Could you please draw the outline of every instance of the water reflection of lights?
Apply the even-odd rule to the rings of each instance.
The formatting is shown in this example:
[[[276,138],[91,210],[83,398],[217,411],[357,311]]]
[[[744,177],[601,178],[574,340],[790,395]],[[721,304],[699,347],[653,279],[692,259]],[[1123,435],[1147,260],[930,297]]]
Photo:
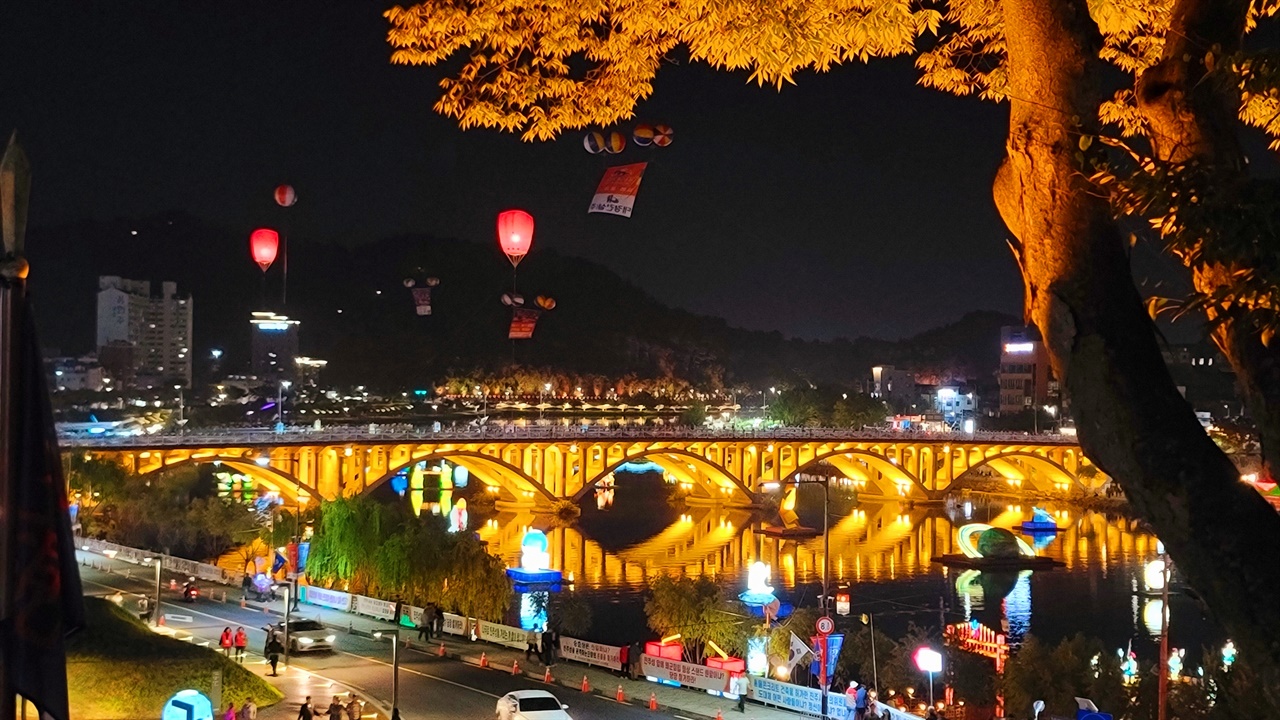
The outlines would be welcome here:
[[[1149,634],[1153,637],[1158,637],[1161,632],[1162,623],[1161,614],[1164,607],[1162,599],[1148,599],[1144,606],[1142,614],[1143,624]]]
[[[1019,577],[1012,590],[1004,599],[1004,614],[1008,621],[1007,635],[1009,644],[1013,646],[1020,645],[1023,637],[1030,631],[1032,612],[1031,587],[1030,579],[1033,572],[1028,570],[1019,572]]]

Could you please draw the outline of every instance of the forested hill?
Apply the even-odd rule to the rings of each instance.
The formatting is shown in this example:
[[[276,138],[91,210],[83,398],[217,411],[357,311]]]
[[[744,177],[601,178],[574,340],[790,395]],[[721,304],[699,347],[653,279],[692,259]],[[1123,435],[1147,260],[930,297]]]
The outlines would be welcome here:
[[[302,353],[330,360],[325,381],[340,385],[360,383],[379,388],[422,387],[447,374],[500,369],[510,363],[609,376],[677,377],[703,387],[799,382],[853,384],[878,362],[907,366],[938,375],[988,380],[998,361],[998,328],[1017,319],[994,312],[973,312],[954,323],[896,343],[865,338],[818,343],[734,328],[722,320],[667,307],[603,266],[537,248],[519,267],[518,288],[530,305],[538,294],[554,297],[558,306],[539,320],[534,340],[513,343],[506,338],[510,312],[499,300],[512,284],[512,269],[495,245],[420,236],[393,237],[352,248],[291,238],[287,306],[280,306],[280,261],[267,273],[265,294],[262,274],[249,259],[245,234],[217,228],[185,215],[168,217],[35,228],[29,234],[33,286],[44,346],[69,354],[91,351],[94,346],[97,276],[118,275],[133,279],[178,281],[180,293],[194,297],[196,358],[204,359],[212,347],[225,350],[224,369],[231,372],[248,367],[249,312],[262,309],[281,311],[302,321]],[[431,317],[416,316],[404,278],[416,273],[418,280],[437,276]]]

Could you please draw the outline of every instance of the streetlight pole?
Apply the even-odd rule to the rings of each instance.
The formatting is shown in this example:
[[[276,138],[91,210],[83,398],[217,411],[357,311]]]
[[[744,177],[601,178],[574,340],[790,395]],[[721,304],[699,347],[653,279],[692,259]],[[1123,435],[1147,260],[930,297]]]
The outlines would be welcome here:
[[[377,631],[374,635],[376,639],[380,639],[384,635],[392,635],[392,716],[393,720],[398,720],[399,716],[398,707],[399,665],[399,660],[400,628],[396,628],[385,630]]]
[[[1171,575],[1168,557],[1167,553],[1162,553],[1162,560],[1163,566],[1161,571],[1163,578],[1162,589],[1160,651],[1158,666],[1158,707],[1157,720],[1166,720],[1167,714],[1167,701],[1169,666],[1168,623],[1170,614],[1169,607],[1169,587]]]
[[[161,610],[160,605],[162,581],[161,577],[162,565],[161,556],[157,555],[152,558],[155,565],[154,606],[153,604],[151,621],[153,625],[158,625]]]
[[[285,594],[285,601],[283,617],[283,631],[284,663],[286,667],[289,667],[290,650],[289,633],[289,627],[291,599],[292,594],[290,586],[285,586],[284,590]]]
[[[178,392],[179,405],[178,422],[180,435],[185,433],[185,399],[182,384],[175,384],[174,387]]]
[[[281,380],[278,389],[277,407],[278,417],[277,432],[283,432],[285,428],[285,417],[283,401],[284,392],[290,388],[292,383],[287,380]]]
[[[869,625],[871,636],[871,655],[873,666],[873,688],[878,694],[878,668],[876,656],[874,620],[874,613],[864,613],[862,619],[864,623]]]

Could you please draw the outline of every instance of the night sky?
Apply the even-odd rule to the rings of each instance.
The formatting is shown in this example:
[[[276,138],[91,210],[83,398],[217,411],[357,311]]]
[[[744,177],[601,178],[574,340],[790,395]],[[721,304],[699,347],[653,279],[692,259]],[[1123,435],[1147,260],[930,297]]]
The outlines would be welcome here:
[[[248,229],[276,218],[270,189],[285,181],[298,189],[292,232],[353,245],[395,233],[414,232],[492,242],[494,215],[505,207],[524,207],[538,219],[535,244],[601,262],[670,305],[727,318],[732,324],[811,338],[866,335],[893,338],[912,334],[979,308],[1018,313],[1022,287],[990,195],[990,182],[1003,150],[1005,108],[920,88],[908,59],[847,66],[826,75],[807,73],[781,92],[746,84],[746,77],[675,60],[660,72],[654,97],[638,108],[637,121],[670,123],[676,140],[669,148],[633,148],[618,156],[589,156],[577,132],[552,143],[529,144],[487,129],[464,132],[432,110],[440,70],[390,66],[380,2],[115,3],[24,0],[0,12],[0,130],[17,127],[34,167],[33,225],[184,210],[228,228],[227,252],[244,252]],[[632,219],[585,213],[606,163],[650,161]]]

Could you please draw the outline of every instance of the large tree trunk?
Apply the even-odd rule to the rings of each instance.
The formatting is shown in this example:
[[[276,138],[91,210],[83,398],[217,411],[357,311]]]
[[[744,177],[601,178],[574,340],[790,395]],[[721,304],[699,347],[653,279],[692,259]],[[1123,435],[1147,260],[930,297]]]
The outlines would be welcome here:
[[[1210,55],[1220,59],[1241,49],[1250,0],[1177,0],[1172,9],[1161,61],[1142,74],[1136,92],[1138,107],[1149,125],[1153,154],[1168,163],[1198,162],[1218,187],[1243,187],[1250,182],[1244,153],[1236,136],[1238,96],[1232,96],[1222,84],[1206,78]],[[1212,337],[1232,366],[1259,430],[1265,470],[1272,478],[1280,477],[1280,342],[1268,348],[1262,344],[1260,330],[1246,314],[1209,310],[1209,319],[1217,321]],[[1233,268],[1216,265],[1191,266],[1194,285],[1201,293],[1211,293],[1231,283]]]
[[[1280,679],[1280,564],[1273,560],[1272,544],[1280,537],[1280,516],[1254,491],[1239,481],[1238,471],[1201,428],[1174,385],[1159,351],[1154,328],[1133,283],[1125,244],[1105,202],[1089,192],[1078,158],[1080,134],[1095,132],[1099,93],[1092,83],[1099,75],[1096,31],[1083,0],[1003,0],[1011,102],[1008,156],[996,179],[994,193],[999,210],[1017,240],[1014,247],[1024,274],[1027,315],[1042,330],[1054,369],[1069,394],[1082,448],[1098,466],[1119,482],[1137,511],[1153,526],[1182,573],[1265,678]]]

